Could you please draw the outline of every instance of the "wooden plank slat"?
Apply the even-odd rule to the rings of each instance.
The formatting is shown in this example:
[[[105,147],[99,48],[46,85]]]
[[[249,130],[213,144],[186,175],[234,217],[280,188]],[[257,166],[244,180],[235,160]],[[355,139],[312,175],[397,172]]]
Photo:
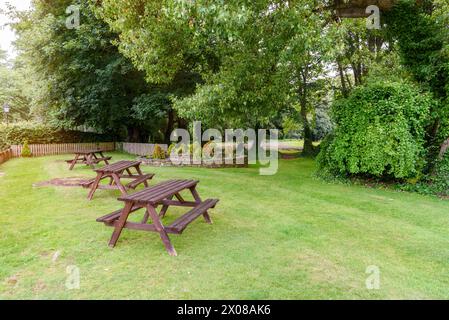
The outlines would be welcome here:
[[[184,215],[179,218],[172,223],[169,228],[175,231],[180,234],[185,230],[187,226],[210,209],[215,207],[219,200],[217,199],[208,199],[197,206]]]
[[[115,142],[108,142],[106,143],[97,144],[95,143],[81,143],[59,144],[30,144],[29,146],[33,156],[36,157],[42,156],[74,153],[86,150],[90,150],[115,151]],[[20,157],[22,152],[22,145],[12,145],[11,147],[12,157]]]
[[[196,186],[200,182],[195,180],[170,180],[155,186],[147,188],[134,194],[121,197],[117,200],[126,202],[129,201],[145,204],[150,204],[154,205],[164,200],[168,197],[189,188]]]

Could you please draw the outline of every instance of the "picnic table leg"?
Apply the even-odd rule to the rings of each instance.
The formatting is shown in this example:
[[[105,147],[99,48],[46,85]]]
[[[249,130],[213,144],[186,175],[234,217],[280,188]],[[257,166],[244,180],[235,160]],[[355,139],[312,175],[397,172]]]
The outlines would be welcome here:
[[[110,241],[109,245],[112,249],[116,244],[119,238],[123,228],[125,225],[129,215],[133,206],[133,202],[127,202],[125,205],[124,209],[123,209],[119,219],[118,220],[115,225],[115,228]]]
[[[109,165],[109,162],[103,154],[103,152],[99,152],[99,153],[101,157],[101,158],[106,159],[104,161],[106,165]]]
[[[146,211],[143,218],[141,222],[141,224],[147,224],[148,221],[150,216],[148,210],[146,210]]]
[[[184,198],[178,193],[175,194],[175,195],[177,199],[181,202],[185,202]]]
[[[142,176],[143,174],[139,166],[137,166],[135,167],[139,175]],[[149,187],[147,180],[145,180],[144,183],[144,185],[146,188]]]
[[[125,188],[121,183],[120,178],[116,173],[112,173],[112,176],[114,180],[116,185],[123,195],[127,195],[127,192]]]
[[[196,189],[196,187],[191,187],[190,190],[194,198],[197,203],[201,203],[202,201],[202,200],[198,193]],[[203,214],[203,216],[205,220],[208,224],[212,224],[212,221],[207,211]]]
[[[87,161],[86,159],[87,165],[89,165],[93,170],[95,167],[93,160],[93,155],[91,154],[90,153],[87,157]]]
[[[166,232],[164,227],[160,220],[160,219],[155,209],[150,205],[149,206],[148,204],[147,209],[153,221],[153,223],[160,235],[162,241],[168,253],[172,256],[177,256],[177,253],[170,240],[167,233]]]
[[[73,169],[75,166],[79,158],[79,156],[77,153],[71,164],[69,170],[73,170]]]
[[[88,200],[92,200],[94,194],[98,187],[101,180],[103,174],[99,172],[98,171],[95,181],[92,183],[91,190],[89,193],[88,198]]]
[[[160,217],[163,218],[165,217],[167,211],[169,206],[167,205],[163,205],[163,206],[159,214]],[[173,196],[172,196],[168,199],[171,200],[173,199]]]

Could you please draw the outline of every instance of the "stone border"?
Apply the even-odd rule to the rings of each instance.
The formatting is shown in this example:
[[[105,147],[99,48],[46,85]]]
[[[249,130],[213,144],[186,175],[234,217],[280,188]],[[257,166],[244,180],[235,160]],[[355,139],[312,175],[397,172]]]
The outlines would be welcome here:
[[[146,157],[139,157],[138,160],[143,162],[141,163],[148,166],[159,167],[191,167],[214,168],[248,168],[248,160],[246,156],[243,164],[236,164],[234,158],[234,164],[227,164],[225,163],[221,164],[217,164],[210,162],[204,162],[204,159],[202,164],[194,164],[192,158],[190,158],[190,161],[184,161],[189,163],[188,164],[184,163],[175,164],[169,159],[150,159]]]

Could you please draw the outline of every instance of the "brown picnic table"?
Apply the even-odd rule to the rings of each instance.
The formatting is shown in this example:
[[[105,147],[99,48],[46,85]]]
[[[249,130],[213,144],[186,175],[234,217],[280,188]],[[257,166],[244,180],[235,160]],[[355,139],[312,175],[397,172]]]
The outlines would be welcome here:
[[[166,249],[171,256],[176,256],[177,254],[167,234],[182,234],[188,225],[201,215],[202,215],[207,223],[212,223],[208,210],[215,207],[219,200],[217,199],[210,199],[202,201],[196,189],[197,185],[200,181],[190,180],[169,180],[143,190],[133,194],[124,196],[117,200],[125,202],[124,208],[104,216],[97,219],[97,221],[114,228],[113,234],[109,243],[109,247],[115,247],[123,228],[160,233],[159,234]],[[169,225],[165,227],[162,221],[167,211],[170,206],[192,207],[192,209]],[[127,221],[130,214],[141,209],[146,210],[144,217],[140,223],[130,222]],[[187,201],[182,197],[180,193],[187,190],[193,195],[194,201]],[[162,206],[161,211],[157,212],[158,206]],[[151,217],[152,224],[147,223]]]
[[[97,164],[104,161],[107,166],[109,163],[108,161],[112,159],[111,157],[107,157],[103,155],[103,150],[85,150],[83,151],[79,151],[75,152],[75,156],[74,159],[68,160],[65,161],[69,164],[70,164],[69,170],[73,170],[76,164],[80,163],[83,164],[88,165],[92,167]]]
[[[97,177],[85,183],[83,186],[91,189],[88,195],[88,199],[91,200],[97,189],[120,190],[123,196],[127,194],[128,190],[137,188],[140,184],[144,184],[145,187],[148,187],[148,180],[151,180],[154,176],[154,174],[143,174],[140,168],[141,162],[139,161],[121,161],[114,163],[95,170]],[[99,183],[105,179],[109,179],[109,183],[105,185]],[[122,183],[124,179],[129,179],[133,181],[126,184]]]

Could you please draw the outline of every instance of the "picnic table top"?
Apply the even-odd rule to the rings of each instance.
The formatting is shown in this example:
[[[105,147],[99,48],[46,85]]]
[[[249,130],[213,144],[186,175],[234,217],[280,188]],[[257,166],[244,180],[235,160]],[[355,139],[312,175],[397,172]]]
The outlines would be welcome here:
[[[92,150],[85,150],[77,151],[73,152],[76,154],[85,155],[96,153],[100,153],[105,151],[104,150],[96,149]]]
[[[103,167],[95,170],[96,172],[109,173],[118,173],[123,171],[132,167],[140,166],[141,162],[142,161],[129,161],[123,160]]]
[[[135,202],[154,205],[164,200],[168,197],[172,196],[186,189],[194,187],[200,182],[196,180],[169,180],[166,181],[133,194],[121,197],[117,200],[127,202]]]

